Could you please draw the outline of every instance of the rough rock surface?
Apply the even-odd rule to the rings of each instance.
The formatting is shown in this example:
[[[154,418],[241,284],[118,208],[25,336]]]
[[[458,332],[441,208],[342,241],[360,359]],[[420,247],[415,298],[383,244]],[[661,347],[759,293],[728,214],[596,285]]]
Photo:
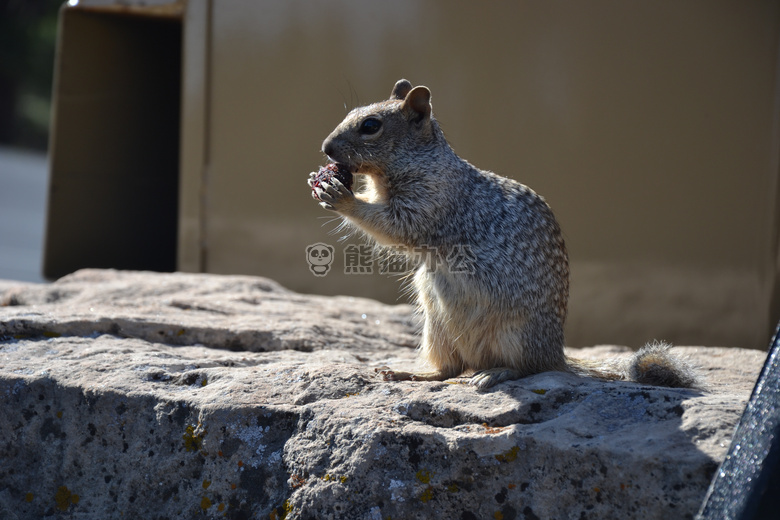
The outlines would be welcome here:
[[[398,519],[693,518],[728,444],[766,353],[739,349],[689,347],[677,349],[700,365],[710,385],[706,392],[647,387],[627,382],[605,383],[562,373],[545,373],[479,392],[460,378],[441,383],[380,381],[372,370],[380,365],[413,366],[416,326],[409,306],[388,306],[368,300],[299,295],[262,278],[85,270],[48,285],[0,284],[0,513],[1,519],[206,518]],[[574,356],[598,358],[626,351],[616,346],[571,351]]]

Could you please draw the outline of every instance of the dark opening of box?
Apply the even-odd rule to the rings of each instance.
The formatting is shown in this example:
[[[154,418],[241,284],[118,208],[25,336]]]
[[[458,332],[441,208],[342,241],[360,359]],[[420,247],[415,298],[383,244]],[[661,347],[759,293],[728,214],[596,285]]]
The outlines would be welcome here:
[[[182,26],[180,18],[162,18],[66,8],[61,11],[50,151],[51,169],[43,275],[54,279],[85,267],[169,271],[176,269],[181,87]]]

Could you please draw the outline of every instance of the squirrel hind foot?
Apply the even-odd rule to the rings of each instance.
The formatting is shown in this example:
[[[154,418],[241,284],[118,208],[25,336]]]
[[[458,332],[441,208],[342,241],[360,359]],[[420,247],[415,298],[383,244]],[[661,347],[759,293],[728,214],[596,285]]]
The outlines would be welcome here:
[[[630,361],[628,371],[629,379],[638,383],[677,388],[694,388],[701,387],[701,381],[694,366],[683,358],[670,354],[671,344],[655,341],[647,344],[634,354]]]
[[[485,390],[495,385],[505,381],[519,379],[523,376],[519,371],[505,367],[500,367],[480,371],[474,374],[469,382],[479,390]]]

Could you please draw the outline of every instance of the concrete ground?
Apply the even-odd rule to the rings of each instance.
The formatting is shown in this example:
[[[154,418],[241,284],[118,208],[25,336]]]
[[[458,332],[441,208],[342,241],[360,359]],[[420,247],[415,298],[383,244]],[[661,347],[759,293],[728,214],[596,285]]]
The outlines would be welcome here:
[[[48,175],[47,158],[45,154],[0,147],[0,279],[36,282],[45,282],[41,273],[44,237]]]

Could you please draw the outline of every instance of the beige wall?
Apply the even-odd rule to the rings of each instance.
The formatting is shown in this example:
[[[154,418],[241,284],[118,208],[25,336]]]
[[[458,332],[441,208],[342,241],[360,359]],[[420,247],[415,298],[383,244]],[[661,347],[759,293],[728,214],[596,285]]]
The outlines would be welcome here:
[[[343,245],[332,232],[337,224],[310,199],[307,174],[325,162],[320,143],[351,107],[386,98],[394,82],[403,77],[432,89],[434,110],[456,152],[478,166],[520,180],[545,196],[560,218],[572,261],[572,288],[567,336],[568,344],[620,343],[634,345],[656,337],[679,343],[765,347],[780,311],[777,300],[778,242],[778,189],[780,4],[775,1],[535,1],[517,2],[314,0],[190,0],[184,7],[178,267],[183,270],[266,275],[297,291],[368,296],[401,302],[396,278],[343,276]],[[322,279],[310,274],[303,250],[315,241],[336,245],[336,270]]]
[[[396,301],[398,280],[331,274],[321,279],[309,274],[303,252],[307,244],[322,241],[336,245],[339,271],[343,256],[327,214],[311,201],[304,180],[324,159],[319,149],[322,140],[351,107],[387,97],[394,81],[403,77],[432,88],[434,109],[456,151],[471,162],[524,182],[545,195],[559,216],[571,252],[573,279],[568,336],[569,344],[611,342],[635,344],[657,336],[684,343],[765,346],[771,326],[769,301],[777,255],[777,72],[780,11],[776,2],[518,2],[497,4],[438,2],[289,1],[189,3],[199,14],[184,29],[204,33],[196,24],[210,24],[209,67],[203,74],[208,95],[205,130],[208,161],[205,171],[184,171],[205,182],[207,196],[199,205],[203,248],[189,235],[180,249],[183,268],[268,275],[298,291],[366,295]],[[200,41],[185,40],[203,53]],[[184,141],[185,157],[194,148]]]

